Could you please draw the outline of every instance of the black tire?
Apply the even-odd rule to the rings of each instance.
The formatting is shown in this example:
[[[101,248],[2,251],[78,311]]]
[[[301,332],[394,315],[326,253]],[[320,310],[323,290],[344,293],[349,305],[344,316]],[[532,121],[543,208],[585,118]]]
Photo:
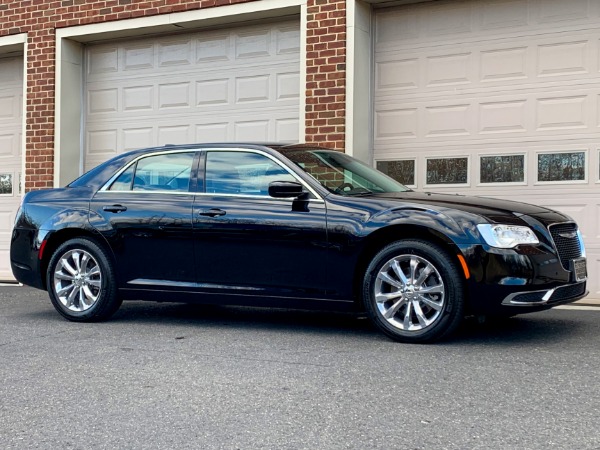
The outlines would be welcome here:
[[[464,302],[463,277],[455,261],[439,247],[429,242],[421,240],[401,240],[390,244],[377,253],[367,268],[363,283],[363,302],[369,316],[375,325],[388,336],[394,340],[407,343],[423,343],[436,341],[449,336],[463,320]],[[411,263],[415,266],[415,278],[410,278]],[[399,267],[407,283],[402,282],[398,273]],[[424,289],[430,291],[423,294]],[[424,276],[421,281],[419,275]]]
[[[113,265],[105,250],[93,240],[86,238],[77,238],[64,242],[53,254],[49,263],[47,275],[47,288],[52,304],[59,313],[68,320],[79,322],[93,322],[107,319],[117,311],[122,302],[118,295]]]

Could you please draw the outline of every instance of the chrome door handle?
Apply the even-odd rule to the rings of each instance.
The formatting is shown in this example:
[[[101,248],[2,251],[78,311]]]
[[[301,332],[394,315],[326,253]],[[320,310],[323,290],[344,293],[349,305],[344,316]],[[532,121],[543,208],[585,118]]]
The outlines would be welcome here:
[[[116,213],[123,212],[127,210],[127,207],[122,205],[117,204],[115,205],[107,205],[102,207],[103,211]]]
[[[214,209],[203,210],[198,213],[198,215],[203,216],[213,217],[220,216],[224,216],[226,213],[226,211],[220,209],[212,208]]]

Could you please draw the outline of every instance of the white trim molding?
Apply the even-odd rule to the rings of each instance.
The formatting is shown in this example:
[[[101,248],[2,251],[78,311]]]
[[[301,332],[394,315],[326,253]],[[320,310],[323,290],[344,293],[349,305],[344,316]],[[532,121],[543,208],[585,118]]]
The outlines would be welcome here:
[[[368,164],[372,164],[373,160],[372,142],[372,107],[371,94],[372,60],[372,27],[371,22],[372,8],[369,4],[359,0],[346,0],[347,15],[346,24],[347,32],[346,61],[346,97],[345,150],[349,155],[356,157]],[[355,133],[355,130],[366,130],[370,131]]]

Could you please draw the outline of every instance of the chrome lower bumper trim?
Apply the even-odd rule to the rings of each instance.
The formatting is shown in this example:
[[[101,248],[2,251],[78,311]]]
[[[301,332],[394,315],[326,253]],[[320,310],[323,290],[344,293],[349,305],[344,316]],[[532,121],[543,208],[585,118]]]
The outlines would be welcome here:
[[[522,307],[546,305],[551,301],[556,293],[557,301],[581,298],[585,296],[588,292],[585,288],[585,282],[581,283],[571,284],[558,287],[552,289],[536,291],[529,291],[513,293],[509,295],[502,301],[502,305],[509,306],[524,306]],[[561,295],[563,290],[572,289],[579,286],[583,288],[582,292],[579,294],[564,297]],[[527,301],[522,299],[526,297],[535,298]]]

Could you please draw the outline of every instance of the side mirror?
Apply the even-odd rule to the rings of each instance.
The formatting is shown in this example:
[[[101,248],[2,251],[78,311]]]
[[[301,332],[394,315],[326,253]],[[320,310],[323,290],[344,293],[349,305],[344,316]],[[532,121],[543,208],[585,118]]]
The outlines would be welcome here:
[[[300,196],[303,192],[303,188],[302,184],[297,182],[281,181],[274,181],[269,184],[268,192],[271,197],[278,198],[295,198]]]

